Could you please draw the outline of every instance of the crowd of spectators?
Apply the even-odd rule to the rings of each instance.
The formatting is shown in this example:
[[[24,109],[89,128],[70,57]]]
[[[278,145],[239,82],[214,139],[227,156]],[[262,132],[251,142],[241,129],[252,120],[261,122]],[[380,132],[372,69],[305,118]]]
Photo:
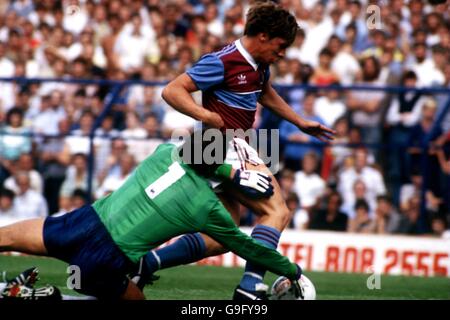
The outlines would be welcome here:
[[[442,237],[450,225],[450,111],[442,118],[438,127],[433,126],[442,113],[450,94],[450,3],[432,6],[421,0],[366,1],[342,0],[281,0],[277,1],[296,16],[301,29],[285,57],[271,67],[271,80],[276,85],[317,85],[319,89],[280,87],[279,91],[297,113],[332,127],[337,131],[336,139],[328,146],[307,135],[263,108],[258,108],[256,128],[280,129],[281,170],[276,175],[293,216],[291,227],[299,229],[314,229],[370,233],[431,234]],[[194,120],[172,109],[161,99],[162,86],[132,85],[121,90],[113,107],[96,129],[94,141],[94,171],[90,198],[87,183],[90,149],[90,131],[112,93],[110,84],[87,84],[63,82],[27,82],[23,78],[139,80],[165,82],[184,72],[201,56],[237,39],[242,35],[246,12],[254,0],[0,0],[0,77],[20,77],[15,82],[0,81],[0,225],[19,219],[63,213],[110,192],[119,187],[138,164],[177,129],[192,130],[196,125]],[[411,90],[396,92],[360,90],[339,90],[340,85],[389,86],[405,86]],[[447,93],[427,94],[412,90],[421,87],[448,88]],[[256,220],[243,208],[242,221],[251,225]],[[426,212],[426,220],[420,221],[421,212]],[[201,96],[194,96],[201,104]],[[333,89],[319,88],[331,85]]]

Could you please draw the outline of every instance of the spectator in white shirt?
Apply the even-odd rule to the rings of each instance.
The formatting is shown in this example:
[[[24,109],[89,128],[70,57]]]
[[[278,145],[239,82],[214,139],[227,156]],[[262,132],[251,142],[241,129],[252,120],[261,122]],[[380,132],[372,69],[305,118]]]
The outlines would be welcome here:
[[[368,196],[367,187],[363,181],[358,179],[354,182],[352,190],[350,194],[345,195],[344,202],[342,203],[341,210],[350,218],[354,218],[356,213],[355,210],[355,205],[358,200],[363,200],[367,202],[369,207],[369,215],[373,217],[374,210],[376,206],[376,202]]]
[[[84,29],[87,24],[89,19],[89,15],[84,4],[85,1],[73,0],[63,0],[63,8],[67,9],[64,13],[63,24],[64,29],[70,31],[71,33],[78,34]]]
[[[211,2],[206,6],[205,10],[204,15],[207,25],[207,29],[209,33],[217,37],[222,37],[224,33],[224,29],[223,22],[219,17],[218,14],[218,9],[216,5],[212,2]]]
[[[143,126],[145,130],[145,139],[135,140],[133,150],[130,146],[128,149],[138,163],[142,161],[147,157],[153,153],[160,144],[164,142],[161,130],[160,125],[155,114],[150,113],[145,116]]]
[[[135,167],[136,163],[134,158],[130,153],[125,153],[120,157],[119,164],[119,172],[117,173],[113,172],[108,175],[103,182],[96,192],[96,197],[99,198],[105,196],[110,193],[118,189],[127,179],[132,173]]]
[[[292,192],[290,193],[289,193],[286,200],[286,204],[289,210],[292,217],[292,227],[295,229],[299,230],[303,230],[307,229],[309,221],[309,215],[307,211],[305,209],[301,208],[300,201],[300,200],[296,193]]]
[[[288,85],[289,85],[293,84],[294,78],[292,71],[293,70],[290,70],[288,61],[285,59],[283,59],[278,61],[275,67],[275,73],[273,77],[273,82],[277,84]]]
[[[62,184],[60,191],[60,203],[62,198],[70,199],[75,189],[79,189],[84,191],[88,191],[88,184],[87,155],[80,153],[78,153],[72,156],[72,163],[67,169],[66,173],[66,177]],[[92,190],[96,190],[98,185],[95,177],[92,183]]]
[[[418,42],[414,44],[413,48],[414,58],[414,63],[409,66],[407,65],[406,67],[412,70],[417,74],[418,80],[417,86],[421,86],[442,85],[445,80],[443,73],[436,66],[435,61],[431,58],[427,56],[427,47],[425,43]]]
[[[94,141],[95,149],[95,170],[97,174],[103,171],[106,165],[105,161],[108,157],[111,152],[111,141],[116,138],[120,137],[120,131],[114,128],[114,113],[108,113],[103,119],[101,123],[100,127],[95,130],[95,137]]]
[[[342,85],[352,85],[360,72],[360,66],[352,51],[352,47],[350,43],[344,43],[340,49],[334,57],[331,63],[331,68],[338,76]]]
[[[0,112],[5,112],[14,106],[15,99],[14,98],[14,86],[11,82],[6,82],[0,81]],[[14,76],[15,68],[14,64],[6,55],[6,44],[0,41],[0,77],[10,77]]]
[[[28,18],[32,23],[35,27],[36,27],[44,25],[53,26],[55,25],[55,18],[47,8],[45,4],[41,2],[35,2],[35,11],[31,12],[28,17]]]
[[[381,139],[381,134],[380,125],[383,109],[381,108],[385,93],[382,91],[372,91],[356,90],[349,93],[346,104],[352,112],[351,120],[353,125],[360,126],[363,139],[363,142],[374,144],[380,143]],[[380,86],[379,78],[381,68],[379,60],[373,56],[369,56],[361,61],[362,71],[361,78],[358,84],[365,86]]]
[[[58,122],[63,119],[67,116],[63,106],[63,95],[61,91],[54,90],[50,96],[46,96],[42,97],[41,104],[40,113],[36,117],[33,122],[33,129],[34,133],[42,134],[47,135],[56,135],[59,133]]]
[[[34,161],[32,155],[29,153],[25,153],[20,155],[19,159],[13,164],[12,168],[13,172],[12,173],[19,171],[23,171],[28,172],[30,179],[30,184],[31,188],[39,193],[43,194],[43,179],[41,175],[38,171],[34,169]],[[19,191],[19,187],[16,183],[16,181],[13,175],[12,175],[4,181],[4,186],[18,194]]]
[[[101,170],[98,172],[97,177],[100,185],[102,184],[106,176],[113,174],[119,174],[120,170],[119,162],[122,155],[128,153],[128,147],[125,140],[119,137],[111,140],[111,147],[110,152],[107,157],[103,159],[104,164]]]
[[[296,34],[296,36],[294,42],[286,51],[286,57],[289,59],[295,59],[301,62],[305,61],[302,57],[302,48],[305,38],[305,33],[303,29],[299,29]]]
[[[408,210],[409,203],[410,199],[416,196],[421,194],[422,184],[422,176],[419,168],[412,168],[410,176],[410,182],[402,185],[400,189],[400,193],[399,206],[401,211],[403,212]]]
[[[301,203],[301,208],[308,210],[317,205],[320,198],[324,193],[326,188],[326,183],[316,172],[319,163],[318,162],[319,160],[317,154],[313,152],[309,152],[305,154],[302,162],[303,164],[302,168],[303,170],[296,173],[295,176],[295,181],[293,189],[300,199]]]
[[[114,51],[118,58],[119,67],[124,71],[130,74],[138,73],[140,69],[143,65],[146,58],[159,54],[159,50],[155,43],[154,35],[144,30],[146,30],[142,23],[140,16],[137,14],[132,16],[130,27],[125,26],[120,33],[114,46]]]
[[[333,170],[335,173],[343,167],[345,159],[352,155],[352,149],[346,145],[351,143],[350,138],[350,133],[349,122],[347,118],[343,116],[337,119],[334,124],[333,128],[336,132],[335,139],[330,142],[331,152],[333,159]]]
[[[143,129],[141,121],[139,116],[136,111],[128,111],[126,114],[126,120],[125,118],[126,127],[121,133],[121,135],[123,139],[127,140],[127,144],[132,143],[133,139],[141,139],[146,137],[146,134],[145,129]],[[130,144],[128,148],[131,148]]]
[[[3,42],[7,42],[9,39],[9,35],[10,31],[14,29],[16,25],[18,18],[17,12],[11,10],[3,14],[4,10],[2,13],[3,17],[2,26],[0,29],[0,41]]]
[[[80,117],[79,122],[80,128],[71,132],[70,136],[64,137],[64,146],[63,150],[60,155],[60,159],[64,161],[68,164],[70,161],[72,155],[79,153],[86,154],[86,155],[90,153],[90,137],[89,139],[90,132],[94,124],[95,118],[93,112],[89,110],[85,110]],[[93,152],[95,152],[95,144],[94,148]]]
[[[388,111],[386,121],[391,126],[400,126],[409,128],[417,124],[420,118],[422,108],[424,100],[418,92],[412,90],[399,93],[394,100],[393,99]],[[402,86],[413,88],[417,87],[417,74],[413,71],[406,71],[403,75],[401,83]]]
[[[368,202],[371,209],[373,208],[376,201],[377,196],[386,194],[386,189],[383,177],[379,171],[367,165],[367,160],[368,154],[366,149],[362,148],[357,148],[354,153],[354,166],[346,169],[340,173],[339,177],[338,188],[339,193],[342,195],[344,202],[344,206],[351,206],[355,198],[353,190],[356,181],[361,180],[367,189],[367,195],[366,199]]]
[[[314,106],[314,112],[317,116],[321,118],[328,127],[332,127],[337,119],[344,115],[346,111],[346,107],[341,98],[341,91],[337,90],[331,90],[326,90],[324,95],[316,99]],[[330,85],[340,85],[336,82]]]
[[[303,44],[301,48],[301,56],[304,60],[301,62],[307,63],[315,67],[318,65],[318,58],[320,50],[325,46],[334,29],[333,20],[329,17],[324,15],[325,11],[324,12],[325,6],[321,3],[317,3],[313,8],[310,15],[310,19],[308,21],[300,23],[300,27],[304,29],[306,36]]]
[[[46,201],[44,197],[39,193],[35,191],[30,188],[30,178],[28,173],[23,171],[19,171],[15,175],[16,182],[19,187],[19,191],[14,200],[14,205],[16,214],[19,219],[43,218],[48,215],[48,209]]]

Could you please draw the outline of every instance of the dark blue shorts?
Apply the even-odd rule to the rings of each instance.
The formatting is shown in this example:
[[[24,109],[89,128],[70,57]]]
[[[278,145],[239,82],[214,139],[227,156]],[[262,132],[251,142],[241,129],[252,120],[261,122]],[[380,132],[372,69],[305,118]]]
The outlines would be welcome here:
[[[117,299],[125,292],[129,281],[126,275],[132,270],[133,264],[115,243],[92,206],[85,206],[59,217],[47,217],[44,223],[43,234],[44,243],[49,255],[64,261],[74,266],[78,266],[80,271],[79,288],[73,288],[78,292],[96,297],[100,299]],[[68,282],[75,285],[76,280]]]

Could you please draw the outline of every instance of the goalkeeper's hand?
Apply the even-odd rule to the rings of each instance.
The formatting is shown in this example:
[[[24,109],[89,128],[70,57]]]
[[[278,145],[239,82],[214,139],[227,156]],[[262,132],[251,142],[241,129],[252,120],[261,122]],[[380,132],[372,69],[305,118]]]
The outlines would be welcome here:
[[[298,299],[304,300],[304,293],[303,289],[299,283],[300,278],[302,274],[302,269],[298,264],[297,267],[296,279],[291,281],[291,288],[288,290],[291,290],[293,293],[295,298]]]
[[[299,283],[299,280],[293,280],[295,281],[290,281],[292,282],[291,287],[289,290],[292,290],[293,294],[296,299],[304,300],[304,293],[303,289]]]
[[[234,176],[231,181],[236,186],[246,195],[251,198],[255,199],[262,198],[268,198],[273,195],[273,186],[271,183],[271,177],[264,173],[258,171],[252,170],[243,170],[239,169],[235,171]]]

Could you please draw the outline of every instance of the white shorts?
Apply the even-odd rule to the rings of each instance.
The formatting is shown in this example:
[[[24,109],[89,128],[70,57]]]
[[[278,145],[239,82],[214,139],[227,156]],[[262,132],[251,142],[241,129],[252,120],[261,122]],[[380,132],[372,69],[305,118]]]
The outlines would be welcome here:
[[[253,165],[265,164],[259,156],[256,150],[249,145],[246,141],[240,138],[234,138],[229,141],[226,157],[224,163],[233,165],[232,166],[234,170],[241,169],[243,170],[247,168],[247,162]],[[214,179],[208,179],[211,186],[215,192],[220,192],[222,191],[219,187],[222,181]]]

